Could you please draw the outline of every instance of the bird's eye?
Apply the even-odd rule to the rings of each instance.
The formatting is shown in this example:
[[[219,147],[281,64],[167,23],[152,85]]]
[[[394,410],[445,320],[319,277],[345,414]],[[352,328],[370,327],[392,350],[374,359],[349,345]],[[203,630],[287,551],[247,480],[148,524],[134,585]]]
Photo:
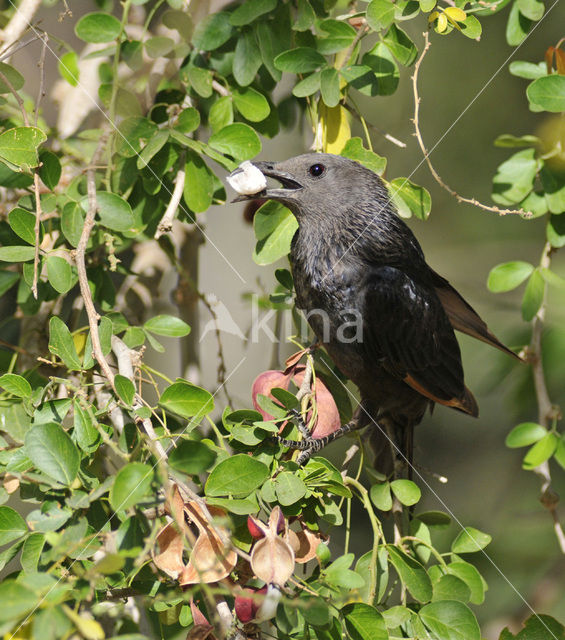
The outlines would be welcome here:
[[[321,164],[313,164],[308,170],[309,174],[314,177],[319,177],[323,174],[325,170],[325,166]]]

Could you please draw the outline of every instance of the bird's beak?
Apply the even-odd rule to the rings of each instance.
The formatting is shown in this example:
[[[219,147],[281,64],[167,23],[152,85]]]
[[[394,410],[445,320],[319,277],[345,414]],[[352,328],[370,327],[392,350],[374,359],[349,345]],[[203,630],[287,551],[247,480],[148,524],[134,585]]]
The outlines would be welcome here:
[[[275,179],[281,183],[282,188],[267,188],[255,194],[247,195],[240,195],[232,201],[237,202],[256,199],[288,200],[292,197],[293,192],[300,190],[302,186],[290,173],[277,169],[277,163],[268,161],[258,161],[251,163],[256,167],[267,177]]]

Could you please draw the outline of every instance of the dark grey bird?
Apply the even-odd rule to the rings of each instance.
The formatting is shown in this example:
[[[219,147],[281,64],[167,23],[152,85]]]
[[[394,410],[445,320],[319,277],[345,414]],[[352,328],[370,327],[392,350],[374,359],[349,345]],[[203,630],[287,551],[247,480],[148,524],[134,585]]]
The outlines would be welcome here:
[[[454,329],[487,343],[514,357],[519,358],[492,334],[483,320],[453,287],[427,264],[420,245],[410,229],[398,215],[382,180],[373,172],[350,159],[330,154],[309,153],[281,162],[253,162],[263,174],[280,182],[280,188],[267,188],[256,194],[243,196],[238,200],[261,197],[281,202],[294,213],[300,225],[292,241],[290,257],[296,293],[296,304],[306,314],[309,324],[339,370],[359,387],[361,402],[352,422],[330,436],[316,440],[307,437],[299,443],[285,442],[304,450],[301,461],[345,432],[372,424],[371,441],[377,453],[377,468],[386,472],[392,471],[391,463],[403,457],[411,460],[413,427],[421,421],[426,410],[438,403],[477,417],[479,407],[465,383],[460,351]]]

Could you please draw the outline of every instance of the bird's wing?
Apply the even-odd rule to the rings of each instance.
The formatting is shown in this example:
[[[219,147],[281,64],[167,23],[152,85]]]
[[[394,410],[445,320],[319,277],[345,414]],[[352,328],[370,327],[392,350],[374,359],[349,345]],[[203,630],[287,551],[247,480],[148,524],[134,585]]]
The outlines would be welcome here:
[[[366,282],[364,304],[364,343],[370,355],[378,360],[383,367],[423,395],[438,403],[454,407],[472,415],[478,415],[478,409],[472,394],[465,387],[459,346],[452,327],[439,299],[433,290],[420,285],[402,271],[392,267],[379,267],[371,270]]]
[[[449,282],[433,271],[435,290],[452,325],[455,329],[495,347],[521,361],[521,358],[507,347],[491,332],[486,324],[475,311],[464,299],[450,284]]]

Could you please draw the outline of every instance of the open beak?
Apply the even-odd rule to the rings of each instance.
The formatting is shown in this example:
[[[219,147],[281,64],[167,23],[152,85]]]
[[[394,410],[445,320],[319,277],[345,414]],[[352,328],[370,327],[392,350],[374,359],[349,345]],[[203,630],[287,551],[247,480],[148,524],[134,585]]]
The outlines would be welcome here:
[[[256,167],[268,178],[272,178],[281,183],[282,188],[267,188],[255,194],[238,196],[231,202],[237,202],[258,199],[287,200],[292,197],[292,193],[302,189],[302,186],[291,174],[277,169],[277,162],[258,161],[251,163]]]

